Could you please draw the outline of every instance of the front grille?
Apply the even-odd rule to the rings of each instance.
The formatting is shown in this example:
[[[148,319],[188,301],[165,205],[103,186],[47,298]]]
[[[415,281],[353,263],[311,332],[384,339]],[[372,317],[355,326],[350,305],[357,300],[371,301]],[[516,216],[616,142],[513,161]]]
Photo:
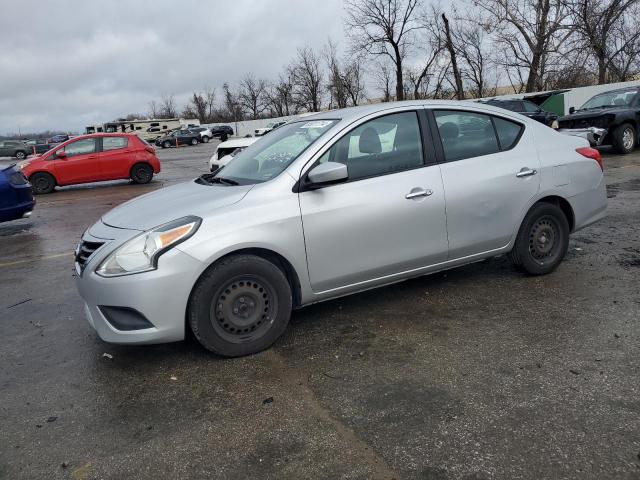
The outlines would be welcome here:
[[[75,260],[79,267],[81,272],[83,271],[86,264],[91,255],[99,248],[105,243],[103,242],[91,242],[83,240],[78,246],[76,252]]]

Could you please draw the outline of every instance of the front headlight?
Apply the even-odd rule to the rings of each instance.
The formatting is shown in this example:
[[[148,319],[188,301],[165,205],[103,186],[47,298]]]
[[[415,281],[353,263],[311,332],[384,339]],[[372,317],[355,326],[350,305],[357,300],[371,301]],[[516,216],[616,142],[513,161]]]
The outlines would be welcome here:
[[[556,129],[560,128],[559,127],[559,123],[558,120],[553,120],[552,125],[551,123],[551,128]]]
[[[193,216],[187,216],[162,225],[139,235],[126,242],[103,260],[96,270],[97,274],[104,277],[111,277],[144,272],[156,269],[158,257],[171,248],[191,237],[197,230],[201,223],[201,218]]]

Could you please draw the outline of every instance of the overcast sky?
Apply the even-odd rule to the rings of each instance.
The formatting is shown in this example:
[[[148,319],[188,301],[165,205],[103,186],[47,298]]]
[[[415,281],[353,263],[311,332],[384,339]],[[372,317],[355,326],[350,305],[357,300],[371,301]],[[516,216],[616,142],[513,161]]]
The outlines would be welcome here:
[[[239,0],[225,1],[165,0],[143,1],[9,0],[4,2],[0,19],[0,134],[52,129],[82,131],[85,125],[104,122],[131,113],[147,113],[149,101],[164,93],[175,94],[180,107],[193,89],[200,89],[207,85],[215,86],[220,93],[223,82],[237,83],[248,71],[260,77],[274,78],[294,56],[297,47],[306,45],[319,50],[330,36],[344,46],[343,0]]]

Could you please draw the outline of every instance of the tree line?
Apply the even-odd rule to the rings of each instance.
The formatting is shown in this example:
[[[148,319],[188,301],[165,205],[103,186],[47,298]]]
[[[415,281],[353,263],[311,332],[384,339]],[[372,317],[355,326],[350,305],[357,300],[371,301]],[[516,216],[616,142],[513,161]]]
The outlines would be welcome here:
[[[308,111],[354,106],[367,101],[384,101],[433,98],[456,99],[475,98],[510,93],[514,94],[631,80],[640,74],[640,0],[460,0],[445,8],[424,0],[345,0],[345,25],[347,44],[344,55],[339,55],[337,45],[331,40],[319,51],[303,45],[275,79],[265,79],[248,72],[236,86],[226,83],[219,89],[209,87],[194,92],[185,106],[180,110],[173,95],[165,95],[149,103],[149,116],[154,118],[173,117],[197,118],[203,123],[286,116]]]

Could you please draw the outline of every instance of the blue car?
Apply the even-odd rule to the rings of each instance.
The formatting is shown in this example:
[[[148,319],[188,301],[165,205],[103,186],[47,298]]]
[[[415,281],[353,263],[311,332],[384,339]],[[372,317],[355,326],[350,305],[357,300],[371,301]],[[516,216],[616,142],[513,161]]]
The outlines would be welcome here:
[[[0,222],[4,222],[30,216],[35,204],[35,200],[32,194],[31,185],[18,167],[15,164],[0,170]]]

